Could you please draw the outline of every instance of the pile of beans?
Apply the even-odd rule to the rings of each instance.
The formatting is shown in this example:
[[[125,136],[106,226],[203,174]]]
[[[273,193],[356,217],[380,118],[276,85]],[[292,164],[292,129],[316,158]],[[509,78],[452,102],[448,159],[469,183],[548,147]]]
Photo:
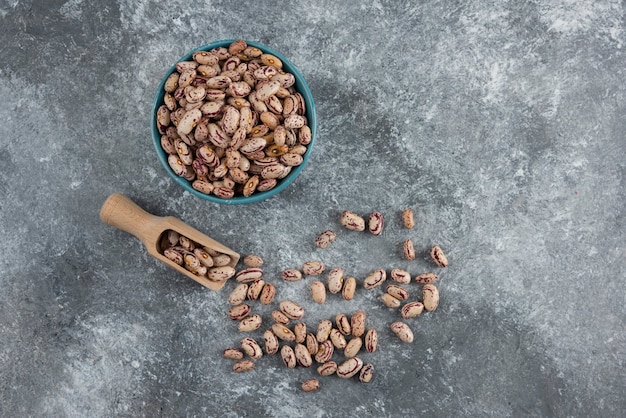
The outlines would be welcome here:
[[[189,181],[195,190],[226,199],[239,195],[249,196],[256,192],[271,190],[297,166],[301,164],[312,138],[312,133],[307,121],[305,100],[295,87],[295,76],[283,69],[283,64],[279,58],[248,45],[242,40],[237,40],[227,48],[221,47],[194,53],[191,61],[181,61],[176,64],[176,71],[169,75],[164,84],[164,99],[156,114],[157,127],[161,137],[161,146],[168,155],[168,163],[173,172]]]
[[[304,321],[306,310],[296,302],[291,300],[281,300],[271,314],[272,324],[266,327],[261,342],[250,336],[243,337],[238,345],[224,350],[224,357],[234,360],[233,371],[244,372],[254,370],[257,361],[265,355],[279,354],[283,364],[290,369],[297,367],[309,368],[317,363],[316,371],[319,376],[335,375],[346,380],[355,376],[360,382],[369,383],[374,377],[374,364],[366,362],[361,358],[363,353],[373,353],[377,350],[379,335],[376,329],[366,325],[367,314],[363,309],[350,313],[340,312],[333,318],[322,319],[312,326]],[[311,277],[310,289],[312,301],[322,305],[327,299],[327,293],[340,295],[346,301],[352,300],[359,285],[365,292],[379,289],[389,279],[392,283],[387,285],[379,298],[384,305],[399,312],[399,317],[389,325],[391,332],[404,343],[413,343],[414,335],[409,323],[425,312],[434,312],[439,304],[439,292],[434,283],[439,279],[437,273],[427,272],[413,275],[407,271],[396,268],[387,269],[377,268],[360,280],[346,274],[343,268],[338,267],[327,269],[323,262],[315,260],[305,262],[298,268],[289,268],[282,271],[281,277],[284,282],[295,282]],[[252,302],[257,300],[266,305],[272,304],[277,289],[263,278],[263,260],[257,255],[248,255],[243,260],[245,267],[236,273],[235,279],[238,283],[227,299],[231,306],[227,314],[230,319],[238,322],[238,331],[248,333],[261,329],[264,323],[262,315],[253,313]],[[374,235],[380,235],[384,226],[383,214],[376,212],[371,214],[367,223],[364,218],[351,211],[344,211],[340,217],[340,224],[346,229],[359,232],[367,230]],[[319,248],[328,248],[338,236],[333,230],[324,230],[313,243]],[[433,246],[430,251],[431,260],[438,268],[447,267],[448,261],[440,246]],[[320,389],[319,378],[311,378],[301,383],[302,390],[308,392]],[[402,213],[402,221],[405,229],[412,229],[414,225],[412,210],[408,209]],[[421,286],[420,298],[411,300],[411,292],[407,287],[412,281]],[[269,297],[263,295],[270,285]]]

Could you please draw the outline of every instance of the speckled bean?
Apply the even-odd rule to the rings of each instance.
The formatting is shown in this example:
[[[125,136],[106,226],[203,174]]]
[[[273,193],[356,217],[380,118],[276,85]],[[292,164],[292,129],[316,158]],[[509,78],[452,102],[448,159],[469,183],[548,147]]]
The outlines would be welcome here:
[[[447,267],[448,265],[448,261],[446,256],[443,251],[439,246],[436,245],[432,247],[430,251],[430,255],[435,264],[440,267]]]
[[[310,285],[312,298],[316,303],[321,304],[325,303],[326,299],[326,289],[324,283],[318,280],[314,280]]]
[[[341,378],[350,378],[355,375],[360,371],[363,366],[363,362],[360,358],[356,357],[352,357],[340,364],[337,369],[336,374]]]
[[[322,249],[326,248],[335,241],[336,237],[336,233],[334,231],[330,230],[326,230],[324,231],[318,235],[315,241],[315,246]]]
[[[365,231],[365,222],[363,218],[353,212],[349,211],[343,211],[340,217],[340,221],[341,225],[350,230],[357,231]]]
[[[258,313],[242,319],[238,326],[238,330],[241,332],[250,332],[259,329],[262,323],[262,317]]]
[[[289,368],[295,368],[297,363],[296,357],[294,351],[291,346],[285,345],[283,345],[280,350],[280,352],[281,358],[285,366]]]
[[[364,280],[363,285],[364,288],[369,290],[379,286],[386,280],[386,271],[383,269],[376,269],[369,274]]]
[[[390,327],[391,331],[402,341],[408,343],[412,343],[414,338],[413,332],[412,331],[407,324],[402,322],[398,321],[391,324]]]
[[[425,309],[430,312],[435,311],[439,303],[439,294],[438,290],[436,286],[432,284],[425,284],[422,289],[423,300],[423,304]]]
[[[356,288],[356,279],[353,277],[347,277],[349,278],[345,279],[344,284],[342,291],[342,297],[346,300],[352,300],[354,296]]]

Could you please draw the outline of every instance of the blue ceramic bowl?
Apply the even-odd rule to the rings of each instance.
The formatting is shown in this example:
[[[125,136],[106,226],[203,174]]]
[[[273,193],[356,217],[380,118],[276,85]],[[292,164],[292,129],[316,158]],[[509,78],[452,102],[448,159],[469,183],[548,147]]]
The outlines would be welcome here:
[[[316,139],[317,124],[315,106],[312,94],[309,87],[298,69],[284,56],[279,52],[258,42],[246,41],[248,45],[261,49],[263,52],[271,54],[279,58],[283,64],[283,70],[295,75],[295,89],[303,96],[306,107],[306,115],[312,136],[311,142],[307,146],[307,150],[303,157],[303,162],[298,166],[294,167],[286,177],[278,181],[277,185],[271,190],[263,192],[256,192],[248,197],[240,195],[229,199],[220,198],[214,195],[208,195],[195,190],[189,181],[175,174],[170,167],[167,161],[167,154],[162,148],[160,142],[161,135],[158,131],[156,117],[157,110],[164,102],[164,84],[168,76],[175,71],[175,64],[171,66],[159,84],[153,102],[151,120],[151,127],[153,142],[159,160],[168,174],[173,180],[190,193],[199,198],[220,204],[241,204],[252,203],[264,200],[277,194],[289,186],[303,170],[309,159]],[[177,62],[192,60],[192,55],[198,51],[207,51],[219,47],[228,47],[235,39],[217,41],[204,45],[192,50],[180,58]]]

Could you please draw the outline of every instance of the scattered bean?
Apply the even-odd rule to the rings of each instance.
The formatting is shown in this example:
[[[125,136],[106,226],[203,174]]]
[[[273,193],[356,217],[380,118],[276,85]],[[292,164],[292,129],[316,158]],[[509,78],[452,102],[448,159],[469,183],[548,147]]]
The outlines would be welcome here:
[[[325,230],[327,231],[324,231],[318,235],[315,241],[315,245],[318,247],[323,249],[326,248],[335,241],[336,237],[336,233],[334,231],[330,230]]]
[[[432,247],[430,251],[430,255],[435,264],[440,267],[447,267],[448,265],[448,261],[443,251],[438,245]]]
[[[304,381],[301,386],[303,391],[306,392],[310,392],[318,390],[320,386],[319,380],[315,379],[309,379],[305,381]]]
[[[432,284],[425,284],[422,289],[423,300],[423,304],[425,309],[430,312],[434,311],[437,307],[439,302],[439,294],[438,290],[436,286]]]
[[[411,261],[411,260],[415,260],[415,256],[416,258],[414,247],[412,242],[410,239],[406,239],[403,243],[403,252],[404,258]]]
[[[402,222],[405,228],[407,229],[411,229],[415,227],[413,211],[409,207],[402,212]]]
[[[350,211],[343,211],[340,217],[340,221],[341,225],[350,230],[357,231],[365,231],[365,222],[363,218],[356,214]]]
[[[349,277],[345,280],[344,285],[342,291],[342,297],[346,300],[352,300],[354,296],[356,287],[356,279],[353,277]]]
[[[407,324],[399,321],[392,323],[390,327],[392,331],[400,340],[404,342],[409,343],[413,342],[414,336],[412,331]]]
[[[317,280],[312,282],[310,286],[311,290],[312,298],[316,303],[321,304],[325,303],[326,299],[326,289],[324,284],[320,281]]]

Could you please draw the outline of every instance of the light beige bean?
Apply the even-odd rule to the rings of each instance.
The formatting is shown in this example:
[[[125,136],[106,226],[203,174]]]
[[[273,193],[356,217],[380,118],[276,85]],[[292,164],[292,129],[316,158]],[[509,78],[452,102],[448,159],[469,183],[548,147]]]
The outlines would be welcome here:
[[[329,337],[335,348],[340,350],[345,348],[347,344],[347,342],[343,334],[337,329],[333,328],[330,333]]]
[[[295,114],[291,114],[284,119],[283,123],[286,129],[298,129],[303,127],[306,123],[306,119],[302,116]]]
[[[267,305],[271,303],[275,297],[276,289],[274,285],[270,283],[266,283],[263,288],[259,297],[259,301],[264,305]]]
[[[235,269],[230,266],[217,266],[209,269],[208,272],[208,278],[214,281],[225,281],[234,276],[235,274]],[[214,257],[214,263],[217,261]],[[230,263],[230,257],[229,260]]]
[[[343,211],[340,217],[340,221],[341,225],[350,230],[357,231],[365,231],[365,222],[363,218],[356,214],[350,211]]]
[[[214,65],[218,63],[218,58],[214,55],[207,51],[196,51],[192,56],[193,60],[202,65]]]
[[[256,175],[252,175],[249,179],[244,186],[243,191],[243,195],[247,197],[252,195],[257,189],[259,182],[259,177]]]
[[[360,358],[356,357],[352,357],[340,364],[337,369],[336,374],[341,378],[350,378],[355,375],[360,371],[363,366],[363,362]]]
[[[206,251],[201,248],[196,248],[193,250],[194,254],[198,259],[201,264],[208,268],[213,267],[214,263],[213,259]]]
[[[316,303],[320,304],[324,304],[326,300],[326,289],[324,283],[318,280],[314,280],[310,286],[311,290],[312,298]]]
[[[404,288],[400,286],[396,285],[388,285],[386,289],[386,292],[392,296],[400,301],[404,301],[408,299],[409,295],[409,291]]]
[[[262,323],[262,318],[259,314],[255,314],[245,318],[239,323],[238,328],[240,332],[250,332],[259,329]]]
[[[341,313],[340,313],[336,315],[335,322],[337,328],[339,332],[340,332],[344,335],[349,335],[351,334],[351,330],[350,321],[346,315]]]
[[[282,340],[288,342],[294,342],[295,340],[295,335],[290,329],[283,325],[277,323],[272,325],[272,330],[277,337]]]
[[[171,121],[170,116],[170,111],[166,105],[163,105],[158,108],[157,113],[157,123],[160,133],[163,134],[165,133],[167,128]]]
[[[337,372],[337,363],[333,361],[329,361],[318,366],[317,371],[319,375],[324,376],[329,376]]]
[[[381,235],[383,230],[384,224],[384,220],[383,215],[379,212],[374,212],[370,214],[368,222],[368,231],[374,235]]]
[[[423,312],[424,306],[421,302],[415,301],[413,302],[409,302],[404,305],[401,310],[401,316],[405,319],[409,319],[418,316]]]
[[[279,157],[280,162],[286,166],[291,167],[293,167],[301,165],[303,161],[303,157],[301,155],[293,153],[287,153]]]
[[[312,140],[312,133],[311,128],[307,125],[303,125],[298,131],[298,142],[302,145],[309,145]]]
[[[239,110],[232,106],[228,105],[224,106],[222,110],[223,114],[221,121],[221,126],[226,134],[232,136],[235,132],[239,126],[240,114]]]
[[[286,367],[291,368],[295,368],[297,363],[296,357],[294,351],[291,347],[287,345],[283,345],[280,350],[280,354],[283,362]]]
[[[274,321],[275,322],[282,325],[287,325],[290,323],[290,319],[282,312],[278,310],[274,310],[273,312],[272,310],[271,316]]]
[[[260,58],[261,62],[265,65],[273,67],[278,70],[282,70],[283,64],[281,60],[272,54],[265,53],[260,56]]]
[[[422,289],[423,300],[423,304],[425,309],[430,312],[434,311],[437,307],[439,302],[439,294],[438,290],[436,286],[432,284],[425,284]]]
[[[291,319],[298,320],[303,318],[305,312],[303,308],[299,305],[292,301],[288,300],[283,300],[285,301],[280,302],[279,307],[281,312]]]
[[[366,313],[363,311],[359,311],[354,313],[351,317],[351,332],[353,336],[357,337],[361,337],[365,333],[365,329]]]
[[[344,349],[344,355],[348,358],[355,357],[361,349],[363,342],[361,338],[359,337],[353,337],[347,344]]]
[[[239,81],[231,83],[228,90],[231,96],[235,98],[243,98],[247,96],[251,91],[251,86],[245,81]]]
[[[334,346],[330,340],[326,340],[326,341],[319,343],[319,347],[317,353],[315,354],[315,358],[316,362],[321,363],[325,363],[331,360],[334,353]]]
[[[391,324],[390,327],[393,333],[402,341],[408,343],[412,343],[414,338],[413,332],[408,325],[402,322],[398,321]]]
[[[395,268],[390,271],[390,279],[395,282],[402,284],[409,284],[411,281],[411,274],[406,271],[401,269]]]
[[[262,258],[260,256],[253,254],[249,254],[244,257],[243,262],[247,267],[253,268],[257,268],[261,267],[264,263]]]
[[[257,88],[256,93],[256,98],[261,101],[265,102],[269,97],[277,93],[280,88],[280,82],[276,81],[269,81],[264,83]]]
[[[175,263],[179,265],[182,265],[184,261],[182,253],[172,248],[166,248],[163,253],[164,256]]]
[[[273,189],[277,184],[277,180],[275,179],[264,179],[260,181],[257,187],[257,191],[264,192],[262,191],[267,191]]]
[[[233,360],[239,360],[243,359],[244,355],[242,351],[236,348],[228,348],[224,350],[223,354],[224,358],[230,359]]]
[[[265,281],[261,278],[259,278],[249,284],[249,286],[247,294],[247,299],[252,300],[256,300],[258,299],[265,284]]]
[[[318,235],[315,241],[315,246],[322,249],[326,248],[335,241],[336,237],[336,233],[334,231],[330,230],[326,230],[324,231]]]
[[[312,358],[307,348],[304,344],[300,343],[296,343],[294,347],[294,351],[297,362],[300,366],[307,368],[312,365]]]
[[[370,328],[367,332],[364,339],[364,344],[366,351],[371,353],[376,351],[378,344],[378,336],[377,332],[374,328]]]
[[[261,348],[257,342],[253,338],[247,337],[241,340],[240,344],[243,351],[250,357],[254,359],[258,359],[262,357],[263,353]]]
[[[308,379],[303,382],[301,386],[303,391],[306,392],[311,392],[319,390],[320,386],[320,383],[318,379]]]
[[[233,320],[241,320],[248,316],[252,310],[250,306],[246,304],[239,304],[241,305],[234,306],[229,309],[227,313],[228,317]]]
[[[402,302],[390,294],[389,293],[385,293],[381,295],[381,299],[385,305],[386,306],[390,308],[396,308],[400,307],[401,303]]]
[[[297,281],[301,279],[302,279],[302,274],[299,270],[295,269],[287,269],[282,271],[281,276],[283,280],[288,281]]]
[[[263,167],[260,174],[262,179],[275,179],[282,178],[284,173],[285,173],[286,167],[280,164],[274,164]]]
[[[242,283],[235,287],[235,289],[231,292],[229,296],[228,301],[231,305],[240,305],[245,301],[247,294],[248,289],[248,285]]]
[[[292,73],[280,72],[279,73],[272,77],[271,80],[273,81],[277,81],[280,83],[281,87],[286,88],[291,87],[295,82],[295,78]]]
[[[285,325],[289,325],[289,321],[290,323],[291,321],[285,314],[280,311],[272,311],[272,319],[278,324]]]
[[[430,251],[430,255],[435,264],[440,267],[447,267],[448,265],[448,261],[446,256],[443,251],[438,245],[432,247]]]
[[[342,297],[346,300],[352,300],[354,296],[357,284],[356,283],[356,279],[353,277],[349,277],[345,280],[344,285],[342,291]]]
[[[259,137],[254,137],[247,139],[239,149],[242,152],[246,154],[252,154],[256,152],[264,149],[267,145],[267,140],[261,136],[257,136]]]
[[[278,339],[274,333],[271,329],[267,329],[263,335],[265,347],[265,352],[269,355],[273,355],[277,353],[279,348],[279,343]]]
[[[370,363],[364,365],[361,369],[359,373],[359,380],[364,383],[368,383],[372,380],[374,373],[374,366]]]
[[[402,213],[402,222],[405,228],[407,229],[411,229],[415,226],[414,217],[413,211],[409,208],[406,208]]]
[[[415,279],[416,282],[422,284],[430,284],[435,282],[439,279],[438,278],[437,274],[433,273],[423,273],[416,276]]]
[[[403,251],[403,255],[406,260],[411,260],[409,261],[415,260],[416,255],[415,253],[414,246],[411,240],[410,239],[406,239],[403,243],[402,249]]]
[[[214,261],[214,266],[219,267],[226,267],[231,263],[231,259],[229,255],[225,254],[218,254],[214,256],[212,256]],[[234,276],[235,271],[234,268],[231,267]]]
[[[383,269],[376,269],[369,274],[364,280],[363,285],[364,288],[369,290],[379,286],[386,280],[386,271]]]
[[[251,282],[262,277],[263,273],[263,270],[257,267],[258,268],[247,268],[239,271],[235,276],[236,281],[242,283],[246,283]]]
[[[343,289],[344,274],[344,270],[341,268],[334,268],[329,271],[328,276],[328,289],[330,293],[335,294],[339,293]]]
[[[233,364],[233,371],[238,373],[251,371],[254,369],[255,365],[256,364],[252,361],[248,360],[240,360]]]
[[[300,322],[295,324],[293,330],[295,337],[295,342],[298,343],[304,343],[306,339],[307,332],[307,328],[306,323],[302,322]]]
[[[200,109],[194,109],[187,111],[179,121],[177,128],[179,135],[188,134],[193,130],[202,117],[202,113]]]
[[[214,123],[207,124],[208,134],[208,138],[210,142],[214,145],[219,148],[227,148],[232,138],[228,136],[221,127]]]
[[[179,74],[176,72],[172,72],[167,78],[164,84],[164,90],[169,93],[173,93],[178,87]]]
[[[309,332],[306,336],[305,343],[309,352],[311,355],[315,355],[318,351],[319,347],[319,344],[316,338],[315,334]]]
[[[329,339],[330,333],[333,328],[332,323],[330,320],[324,319],[325,320],[321,320],[318,324],[316,336],[317,342],[321,343],[325,341]]]
[[[305,262],[302,266],[302,272],[304,275],[313,276],[317,276],[323,273],[325,269],[325,264],[320,261],[307,261],[309,262]]]

